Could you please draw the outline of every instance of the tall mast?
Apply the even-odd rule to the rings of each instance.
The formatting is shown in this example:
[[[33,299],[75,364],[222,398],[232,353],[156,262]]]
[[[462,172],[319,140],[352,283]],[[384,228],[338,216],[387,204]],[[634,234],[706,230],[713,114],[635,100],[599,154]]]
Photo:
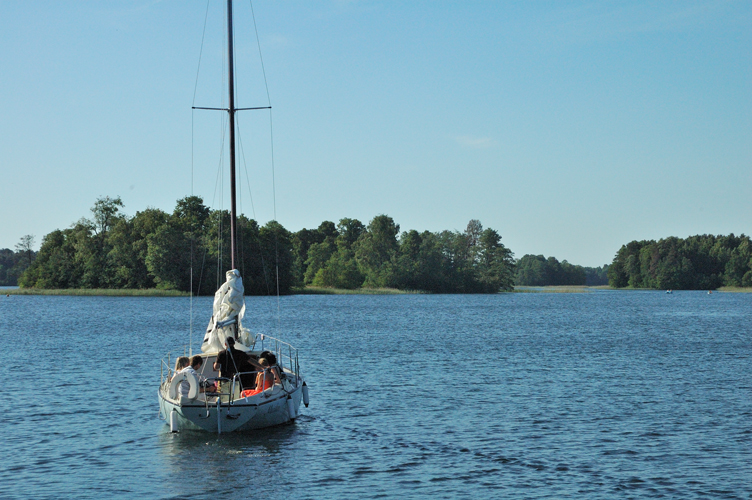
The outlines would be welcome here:
[[[227,0],[228,47],[228,62],[229,74],[228,78],[229,88],[229,119],[230,163],[231,208],[231,227],[230,231],[231,261],[231,269],[236,269],[235,259],[236,257],[236,196],[235,163],[235,128],[234,117],[235,113],[234,98],[234,72],[233,39],[232,0]]]

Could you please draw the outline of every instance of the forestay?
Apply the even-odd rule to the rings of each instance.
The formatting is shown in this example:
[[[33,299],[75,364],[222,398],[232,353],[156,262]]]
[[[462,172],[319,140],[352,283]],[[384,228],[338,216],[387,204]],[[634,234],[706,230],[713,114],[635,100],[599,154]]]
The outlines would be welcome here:
[[[235,337],[236,327],[238,333],[235,348],[242,350],[248,350],[251,343],[250,331],[242,326],[242,320],[245,314],[244,289],[241,276],[238,270],[234,269],[226,272],[226,282],[219,288],[215,294],[213,305],[213,314],[207,328],[201,349],[203,353],[217,352],[224,349],[225,339],[229,337]]]

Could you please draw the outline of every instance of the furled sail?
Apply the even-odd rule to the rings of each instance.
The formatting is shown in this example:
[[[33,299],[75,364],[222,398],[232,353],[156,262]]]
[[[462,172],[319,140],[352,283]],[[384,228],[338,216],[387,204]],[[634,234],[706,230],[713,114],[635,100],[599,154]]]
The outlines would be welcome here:
[[[220,351],[224,349],[225,340],[228,336],[236,338],[235,348],[242,350],[248,350],[250,345],[250,331],[242,326],[242,320],[245,314],[244,289],[241,276],[238,270],[234,269],[226,272],[226,282],[219,288],[215,294],[213,306],[213,314],[208,326],[201,349],[205,353]]]

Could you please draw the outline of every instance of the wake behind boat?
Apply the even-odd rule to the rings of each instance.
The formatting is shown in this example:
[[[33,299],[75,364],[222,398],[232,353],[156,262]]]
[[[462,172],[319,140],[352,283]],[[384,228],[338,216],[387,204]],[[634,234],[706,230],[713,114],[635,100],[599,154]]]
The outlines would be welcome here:
[[[269,109],[265,108],[234,108],[234,74],[232,0],[227,0],[229,107],[225,108],[194,108],[199,109],[217,109],[228,112],[230,164],[231,214],[230,243],[231,267],[226,273],[226,281],[215,293],[212,316],[206,331],[200,354],[190,357],[177,357],[175,367],[169,354],[162,360],[160,385],[158,395],[161,417],[167,420],[173,433],[185,429],[195,429],[218,433],[259,429],[293,421],[297,416],[301,401],[308,405],[307,387],[300,373],[298,351],[288,343],[262,334],[253,335],[242,323],[245,313],[244,289],[240,272],[235,268],[236,256],[235,115],[239,109]]]

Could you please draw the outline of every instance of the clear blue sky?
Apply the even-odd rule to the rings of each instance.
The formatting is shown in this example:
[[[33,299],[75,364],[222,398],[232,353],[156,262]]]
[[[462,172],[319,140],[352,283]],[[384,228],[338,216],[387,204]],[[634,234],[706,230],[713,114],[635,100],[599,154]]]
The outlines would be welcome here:
[[[463,230],[471,218],[497,230],[518,258],[532,252],[590,267],[610,263],[619,246],[632,240],[752,232],[752,1],[500,2],[458,2],[287,1],[255,0],[254,6],[273,112],[277,219],[291,231],[350,216],[366,223],[377,214],[391,215],[403,230]],[[121,196],[129,216],[150,206],[172,212],[176,200],[194,192],[214,207],[220,136],[219,112],[192,112],[206,1],[21,1],[0,0],[0,248],[13,248],[23,234],[35,234],[37,249],[44,235],[86,217],[98,196]],[[273,218],[268,112],[246,112],[240,117],[247,168],[252,179],[253,211],[246,186],[242,195],[243,211],[263,223]],[[237,1],[238,107],[267,105],[247,1]],[[212,0],[195,105],[222,106],[223,2]],[[192,150],[195,176],[191,188]]]

